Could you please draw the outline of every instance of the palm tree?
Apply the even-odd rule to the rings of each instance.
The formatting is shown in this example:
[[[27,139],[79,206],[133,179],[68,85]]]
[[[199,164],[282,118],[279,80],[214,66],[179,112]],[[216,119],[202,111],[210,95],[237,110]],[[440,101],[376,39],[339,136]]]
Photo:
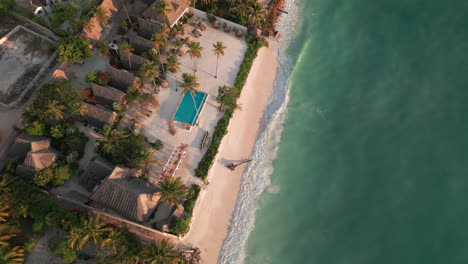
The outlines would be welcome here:
[[[156,150],[149,151],[147,150],[143,152],[141,162],[142,166],[141,166],[143,174],[147,176],[152,169],[152,164],[155,164],[160,163],[160,160],[154,159],[154,157],[157,152]]]
[[[132,67],[131,64],[130,56],[131,56],[134,49],[131,45],[131,44],[126,41],[121,44],[120,48],[123,54],[127,56],[130,68]]]
[[[224,49],[227,47],[223,45],[223,42],[219,41],[217,42],[212,44],[214,49],[213,52],[217,57],[216,70],[215,75],[216,80],[217,78],[218,66],[219,56],[224,56]]]
[[[109,19],[109,13],[105,10],[99,6],[95,8],[93,12],[94,16],[98,22],[105,25],[108,23]]]
[[[99,40],[96,45],[97,48],[100,56],[108,56],[110,53],[110,48],[107,42],[100,40]]]
[[[152,63],[151,61],[146,63],[138,70],[137,75],[142,78],[143,81],[151,81],[154,88],[155,86],[156,88],[155,78],[159,76],[159,73],[157,65],[153,62]]]
[[[194,71],[196,74],[197,70],[196,59],[198,59],[202,57],[202,56],[201,52],[203,51],[203,47],[200,46],[200,42],[193,42],[188,45],[189,49],[187,52],[192,60],[194,61]]]
[[[250,7],[249,12],[248,23],[251,25],[255,25],[259,26],[263,24],[265,20],[266,14],[265,10],[263,6],[263,5],[256,1],[255,1],[251,3],[251,9]]]
[[[18,246],[11,248],[7,246],[0,246],[0,263],[5,264],[11,264],[24,263],[25,259],[24,258],[24,250],[20,247]]]
[[[174,246],[169,240],[164,239],[159,242],[154,242],[144,247],[140,257],[141,261],[147,264],[173,264],[177,263],[180,259],[177,252],[174,248]]]
[[[81,249],[90,242],[93,242],[97,246],[101,245],[101,243],[106,234],[107,233],[113,230],[106,222],[100,221],[98,216],[93,216],[83,219],[82,226],[78,227],[74,227],[70,230],[69,237],[70,247],[74,249]]]
[[[165,42],[162,35],[158,32],[157,32],[152,35],[151,40],[152,41],[157,53],[159,57],[159,61],[161,66],[161,68],[164,72],[164,66],[162,62],[161,55],[161,48],[165,46]]]
[[[107,125],[106,125],[103,130],[103,137],[96,140],[100,143],[98,147],[99,150],[106,155],[111,155],[115,152],[121,150],[119,150],[122,140],[124,140],[129,137],[129,136],[119,132],[118,130],[111,126]]]
[[[160,199],[159,201],[163,203],[167,203],[171,205],[180,205],[185,199],[188,192],[187,188],[182,181],[180,177],[176,178],[166,178],[158,183],[159,190],[157,191],[160,195]]]
[[[82,116],[86,113],[88,109],[87,109],[86,105],[85,105],[82,103],[76,103],[73,111],[72,114],[78,116]]]
[[[59,101],[55,100],[53,100],[49,102],[44,110],[43,115],[48,119],[54,119],[58,120],[63,118],[63,111],[65,108],[65,106],[59,104]]]
[[[102,240],[101,244],[101,248],[107,247],[108,245],[114,254],[117,254],[119,250],[122,246],[124,242],[124,239],[123,234],[120,230],[114,229],[110,231],[106,238]]]
[[[180,70],[180,67],[181,63],[175,54],[170,54],[167,59],[167,62],[166,66],[167,70],[173,73],[175,73]]]
[[[164,41],[164,48],[168,49],[167,48],[168,44],[167,46],[168,39],[170,36],[170,30],[166,25],[162,25],[158,30],[157,32]]]
[[[199,109],[197,107],[195,100],[195,93],[200,86],[198,82],[198,78],[194,75],[189,74],[187,73],[183,73],[182,76],[182,81],[177,81],[178,86],[183,89],[182,95],[183,94],[184,96],[186,92],[189,92],[193,100],[194,106],[198,114]]]
[[[248,1],[241,1],[236,7],[232,8],[235,14],[239,16],[240,18],[244,20],[244,21],[248,19],[250,12],[251,7],[251,3]]]
[[[170,9],[165,1],[160,1],[159,5],[156,7],[155,8],[158,13],[159,13],[160,19],[161,19],[167,24],[168,24],[167,17],[168,13],[171,12],[171,9]]]
[[[127,18],[131,25],[131,23],[132,23],[127,10],[123,1],[124,0],[120,0],[123,8],[126,14]]]

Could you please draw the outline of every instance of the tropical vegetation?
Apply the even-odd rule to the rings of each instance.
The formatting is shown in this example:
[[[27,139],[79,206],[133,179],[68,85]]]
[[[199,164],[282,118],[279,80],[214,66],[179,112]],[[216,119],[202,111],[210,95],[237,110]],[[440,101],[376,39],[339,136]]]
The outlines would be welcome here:
[[[77,63],[81,62],[88,57],[92,56],[92,51],[90,42],[79,35],[72,36],[58,40],[58,51],[59,51],[57,60],[61,62]]]

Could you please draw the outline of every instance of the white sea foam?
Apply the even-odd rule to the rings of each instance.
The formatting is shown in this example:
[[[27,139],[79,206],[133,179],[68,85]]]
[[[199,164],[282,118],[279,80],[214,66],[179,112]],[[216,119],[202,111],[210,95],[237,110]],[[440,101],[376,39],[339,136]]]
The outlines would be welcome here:
[[[289,77],[293,67],[291,58],[287,55],[286,50],[293,35],[282,33],[280,43],[277,47],[277,56],[279,63],[278,71],[272,95],[265,110],[264,121],[266,124],[266,128],[257,141],[254,150],[252,157],[253,161],[249,165],[242,179],[240,192],[231,224],[226,238],[223,244],[218,263],[223,264],[232,264],[243,263],[245,258],[245,247],[249,234],[254,229],[256,207],[258,198],[265,190],[274,194],[280,192],[280,186],[270,186],[270,176],[273,171],[272,162],[275,158],[281,135],[283,122],[286,116],[287,111],[286,106],[289,99],[288,95],[289,87]],[[286,0],[284,8],[290,13],[281,17],[277,27],[280,32],[292,32],[291,28],[295,26],[297,18],[299,15],[297,6],[294,0]]]

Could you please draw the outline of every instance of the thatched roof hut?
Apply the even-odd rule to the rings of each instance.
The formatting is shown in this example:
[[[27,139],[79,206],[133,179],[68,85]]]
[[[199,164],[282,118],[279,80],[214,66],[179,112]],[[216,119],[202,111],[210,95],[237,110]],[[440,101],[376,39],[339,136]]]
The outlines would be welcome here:
[[[96,98],[96,104],[109,105],[111,108],[114,102],[118,103],[122,102],[125,96],[125,93],[119,90],[112,87],[104,86],[99,85],[94,83],[91,83],[91,87],[93,94]]]
[[[128,33],[129,37],[130,43],[133,48],[135,53],[140,55],[152,49],[154,45],[153,44],[153,43],[145,38],[138,36],[135,32],[131,31]]]
[[[109,163],[101,157],[97,157],[96,159],[89,164],[84,173],[80,176],[79,181],[80,184],[89,191],[93,191],[95,187],[99,185],[104,179],[112,173],[114,166]]]
[[[117,115],[116,113],[105,108],[99,106],[86,103],[83,103],[87,109],[86,113],[85,114],[85,118],[94,126],[101,129],[106,125],[108,125],[114,122]]]
[[[29,150],[26,155],[22,164],[18,165],[15,171],[16,174],[23,177],[33,177],[36,172],[48,168],[56,161],[57,157],[57,152],[50,148],[50,139],[42,139],[34,141],[31,141],[31,138],[28,138],[29,136],[20,135],[15,142],[14,146],[20,148],[14,150],[22,152],[26,149],[29,140]]]
[[[161,85],[162,88],[167,88],[169,86],[169,82],[166,80],[162,80]]]
[[[228,23],[224,23],[224,26],[223,27],[225,32],[230,32],[232,28],[232,26]]]
[[[187,11],[188,13],[188,8],[190,5],[190,1],[186,0],[156,0],[141,14],[145,18],[163,23],[172,28]],[[165,1],[169,11],[165,20],[163,17],[162,17],[157,9],[161,1]]]
[[[112,172],[97,188],[90,198],[92,201],[91,205],[97,208],[103,209],[107,211],[113,212],[133,221],[140,222],[146,222],[155,209],[159,200],[159,196],[155,193],[157,188],[133,176],[133,172],[129,169],[121,167],[115,167]]]
[[[157,24],[149,21],[145,19],[137,17],[139,18],[137,20],[139,28],[138,31],[138,35],[148,40],[150,40],[152,36],[161,26],[160,24]]]
[[[242,37],[244,33],[243,30],[242,31],[239,27],[236,31],[236,36],[238,37]]]
[[[182,217],[182,216],[184,212],[184,206],[182,205],[178,205],[174,210],[172,214],[172,216],[179,218]]]
[[[91,40],[94,41],[102,40],[108,34],[103,34],[110,32],[110,27],[106,25],[101,24],[95,16],[93,16],[90,21],[91,24],[89,32],[84,30],[83,29],[82,36]],[[100,6],[99,6],[102,10],[108,14],[110,20],[118,13],[122,6],[122,1],[118,0],[103,0]]]
[[[196,28],[192,31],[192,34],[196,37],[202,36],[202,34],[200,33],[202,33],[200,29]]]
[[[214,20],[216,21],[213,21],[212,26],[217,29],[219,28],[220,22],[218,20]]]
[[[54,151],[50,149],[46,149],[38,151],[33,152],[33,151],[28,152],[28,153],[23,163],[24,166],[32,168],[35,171],[37,171],[45,169],[51,166],[55,161],[57,157],[57,153]]]
[[[29,136],[25,133],[21,133],[15,140],[13,144],[10,148],[8,153],[8,157],[12,158],[16,158],[20,160],[24,160],[28,152],[33,151],[33,152],[42,150],[50,147],[50,140],[44,137]]]
[[[190,37],[186,37],[185,39],[185,43],[188,44],[192,43],[193,41],[194,40]]]
[[[127,54],[120,53],[120,62],[122,63],[122,67],[127,70],[130,71],[135,72],[139,70],[142,66],[151,61],[141,56],[132,53],[130,56],[125,55]]]
[[[129,87],[134,85],[138,80],[138,78],[134,76],[134,74],[125,70],[119,69],[117,69],[113,67],[109,67],[108,72],[110,72],[111,78],[109,84],[109,86],[113,87],[120,90],[124,92],[126,92]]]
[[[186,52],[184,48],[182,47],[181,47],[177,49],[177,52],[178,56],[182,56],[185,55]]]

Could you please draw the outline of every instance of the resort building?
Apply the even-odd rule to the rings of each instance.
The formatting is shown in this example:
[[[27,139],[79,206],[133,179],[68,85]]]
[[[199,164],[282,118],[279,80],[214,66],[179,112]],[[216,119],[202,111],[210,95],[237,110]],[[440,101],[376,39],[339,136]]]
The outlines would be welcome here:
[[[97,105],[113,110],[113,104],[116,103],[120,104],[124,101],[125,93],[119,90],[112,87],[104,86],[99,85],[94,83],[91,83],[91,90],[93,94],[95,101],[96,105]]]
[[[134,172],[127,168],[119,167],[115,167],[111,174],[98,186],[90,198],[92,206],[102,210],[117,214],[136,222],[144,222],[148,220],[155,210],[159,200],[159,197],[156,193],[156,188],[149,184],[134,176]]]
[[[127,70],[130,71],[135,72],[139,70],[142,66],[151,61],[145,58],[132,53],[129,56],[125,54],[121,53],[120,54],[120,62],[122,63],[122,67]]]
[[[114,122],[117,115],[116,113],[100,106],[87,103],[82,103],[86,106],[87,110],[85,114],[85,117],[92,126],[102,129],[106,125],[108,125]]]
[[[151,21],[151,20],[159,22],[165,24],[171,28],[182,18],[184,14],[188,12],[188,9],[190,5],[190,1],[186,0],[156,0],[142,13],[143,17]],[[158,10],[159,4],[160,6],[160,1],[165,1],[166,5],[169,10],[166,17],[163,17]]]
[[[138,35],[134,31],[130,31],[128,34],[131,46],[134,48],[134,53],[140,55],[153,49],[153,43],[145,38]]]
[[[79,182],[84,188],[91,192],[99,185],[100,185],[103,180],[113,172],[114,166],[109,163],[104,159],[98,156],[90,163],[84,172],[80,177]]]
[[[93,42],[105,39],[106,36],[110,33],[111,29],[110,25],[105,25],[99,22],[96,16],[91,18],[89,30],[83,30],[82,35],[84,37],[91,40]],[[109,21],[115,18],[117,14],[122,7],[122,0],[103,0],[99,7],[106,13],[107,13],[109,17]]]
[[[15,171],[17,175],[25,177],[33,177],[36,172],[48,168],[55,162],[57,158],[57,154],[54,150],[50,148],[50,140],[46,138],[30,136],[23,133],[18,136],[13,144],[10,149],[9,156],[16,158],[19,160],[23,160],[23,163],[18,165]]]
[[[117,69],[113,67],[109,67],[108,72],[110,73],[111,77],[109,84],[109,86],[113,87],[121,91],[126,92],[129,87],[133,86],[139,82],[138,78],[134,76],[134,74],[125,70],[119,69]]]

